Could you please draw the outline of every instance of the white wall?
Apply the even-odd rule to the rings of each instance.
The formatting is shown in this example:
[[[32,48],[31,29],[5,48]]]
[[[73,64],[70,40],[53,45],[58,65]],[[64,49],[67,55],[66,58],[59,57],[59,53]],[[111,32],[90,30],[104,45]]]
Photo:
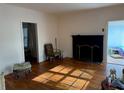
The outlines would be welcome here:
[[[24,61],[24,55],[23,40],[22,35],[23,35],[22,31],[21,22],[30,22],[37,23],[38,38],[38,42],[39,58],[39,62],[42,62],[44,59],[44,51],[43,47],[45,43],[50,42],[52,42],[54,45],[54,40],[56,36],[58,38],[57,32],[58,28],[57,17],[53,15],[44,13],[31,10],[23,8],[21,8],[9,5],[0,4],[0,67],[0,72],[4,71],[6,74],[12,72],[12,67],[14,63],[19,63]]]
[[[0,63],[1,67],[0,68],[0,72],[4,71],[6,74],[12,72],[12,67],[14,63],[19,63],[24,61],[24,54],[22,33],[21,22],[28,22],[37,23],[38,37],[38,42],[39,58],[39,62],[42,62],[44,59],[44,47],[43,49],[44,44],[48,42],[52,42],[54,45],[54,41],[55,37],[57,37],[60,48],[64,50],[64,56],[67,57],[72,57],[72,39],[71,35],[84,34],[96,34],[101,34],[105,35],[104,50],[104,58],[106,61],[107,35],[107,22],[111,20],[119,20],[124,19],[124,14],[123,9],[124,11],[124,7],[123,5],[114,7],[97,9],[88,11],[82,11],[64,14],[59,15],[59,21],[57,16],[50,14],[48,14],[41,12],[34,11],[29,9],[21,8],[10,5],[8,5],[0,4]],[[101,28],[105,28],[105,32],[103,33]]]
[[[104,60],[106,61],[107,56],[106,58],[107,42],[107,22],[111,20],[119,20],[124,19],[124,14],[123,9],[124,11],[124,5],[118,5],[120,6],[115,6],[111,7],[96,9],[87,11],[83,11],[67,13],[64,14],[59,16],[59,37],[60,37],[59,39],[61,48],[64,50],[64,56],[68,57],[72,57],[72,39],[71,35],[78,35],[76,34],[84,35],[82,34],[95,35],[93,34],[98,35],[104,35]],[[106,29],[105,30],[105,32],[102,32],[102,28]]]

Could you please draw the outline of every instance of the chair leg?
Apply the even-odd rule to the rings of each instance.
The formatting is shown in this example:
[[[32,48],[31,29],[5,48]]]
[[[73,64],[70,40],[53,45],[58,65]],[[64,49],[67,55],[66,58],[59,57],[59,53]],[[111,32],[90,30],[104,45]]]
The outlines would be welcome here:
[[[51,63],[53,61],[51,57],[50,60]]]
[[[54,60],[53,56],[52,58],[51,56],[49,59],[50,62],[53,62]]]
[[[60,55],[60,59],[63,60],[63,55]]]

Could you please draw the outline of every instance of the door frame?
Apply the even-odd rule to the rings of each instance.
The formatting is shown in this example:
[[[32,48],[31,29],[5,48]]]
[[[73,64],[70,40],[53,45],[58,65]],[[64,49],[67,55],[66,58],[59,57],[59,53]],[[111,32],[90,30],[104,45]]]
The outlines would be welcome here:
[[[36,46],[37,50],[36,48],[37,52],[36,50],[37,54],[37,62],[39,62],[39,50],[38,37],[38,23],[36,22],[29,21],[25,21],[21,20],[20,23],[20,29],[21,39],[20,37],[21,41],[21,49],[23,53],[22,54],[22,58],[25,63],[25,57],[24,48],[24,44],[23,31],[23,25],[21,24],[26,23],[31,23],[35,24],[36,28],[35,26],[36,32],[35,30],[36,36]]]
[[[107,58],[108,52],[108,23],[114,21],[119,21],[124,20],[124,19],[112,19],[114,20],[109,20],[105,23],[107,24],[106,27],[106,34],[105,32],[106,41],[105,39],[106,43],[105,42],[106,46],[105,44],[106,49],[106,53],[104,54],[106,54],[105,58],[106,56],[105,61],[106,59],[106,63],[109,63],[107,62],[108,60],[108,56]]]

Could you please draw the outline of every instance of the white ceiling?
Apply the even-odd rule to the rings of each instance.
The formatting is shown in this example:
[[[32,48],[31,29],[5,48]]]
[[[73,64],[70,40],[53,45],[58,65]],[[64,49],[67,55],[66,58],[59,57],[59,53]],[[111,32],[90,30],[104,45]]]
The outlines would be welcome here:
[[[91,9],[105,7],[113,5],[116,5],[116,3],[20,3],[16,4],[11,4],[13,5],[20,6],[18,7],[23,7],[31,9],[45,12],[52,13],[59,13],[66,12],[75,11],[82,10]]]

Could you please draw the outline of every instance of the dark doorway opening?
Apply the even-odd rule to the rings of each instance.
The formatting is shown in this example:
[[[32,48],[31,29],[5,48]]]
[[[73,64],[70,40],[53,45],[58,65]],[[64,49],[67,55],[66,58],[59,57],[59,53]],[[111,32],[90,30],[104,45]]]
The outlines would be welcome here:
[[[24,50],[25,60],[26,62],[29,61],[32,63],[32,62],[35,63],[33,62],[38,62],[38,53],[37,44],[38,46],[37,41],[37,24],[33,23],[22,22],[24,23],[22,23],[23,33],[24,46]]]

